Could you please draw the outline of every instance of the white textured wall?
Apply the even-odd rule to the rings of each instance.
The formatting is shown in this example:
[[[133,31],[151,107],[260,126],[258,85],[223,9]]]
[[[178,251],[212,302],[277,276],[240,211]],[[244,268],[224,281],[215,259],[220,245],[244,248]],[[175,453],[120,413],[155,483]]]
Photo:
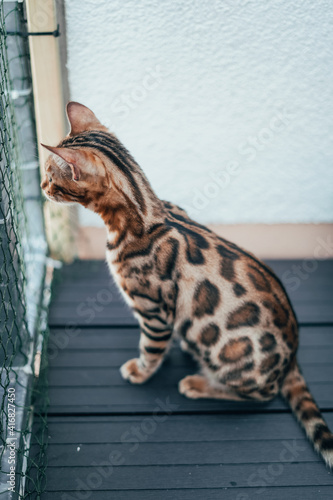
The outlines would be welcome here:
[[[65,0],[68,42],[68,63],[71,98],[90,106],[102,121],[111,126],[143,168],[159,196],[185,206],[192,215],[202,222],[232,223],[333,222],[333,3],[329,0],[272,0],[268,2],[256,0],[112,0]],[[81,220],[84,225],[98,224],[98,219],[82,209]]]

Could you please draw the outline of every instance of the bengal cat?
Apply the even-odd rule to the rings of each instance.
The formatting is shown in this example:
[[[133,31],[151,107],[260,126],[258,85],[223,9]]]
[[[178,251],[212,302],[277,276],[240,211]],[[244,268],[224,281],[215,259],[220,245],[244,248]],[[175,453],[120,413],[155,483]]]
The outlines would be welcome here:
[[[281,282],[269,268],[254,256],[189,218],[184,210],[157,197],[140,167],[114,134],[109,132],[88,108],[78,103],[70,102],[66,109],[71,128],[69,135],[56,147],[44,146],[52,153],[46,162],[44,179],[41,185],[48,199],[60,203],[77,202],[99,214],[105,222],[107,233],[107,261],[111,272],[140,324],[140,356],[125,363],[121,368],[123,378],[134,384],[144,383],[158,370],[170,347],[172,339],[177,336],[181,339],[181,347],[192,354],[200,366],[200,373],[188,376],[179,382],[179,392],[189,398],[212,398],[239,401],[251,400],[268,401],[281,393],[304,428],[310,440],[329,466],[333,466],[333,438],[308,388],[297,364],[298,326],[294,311]]]

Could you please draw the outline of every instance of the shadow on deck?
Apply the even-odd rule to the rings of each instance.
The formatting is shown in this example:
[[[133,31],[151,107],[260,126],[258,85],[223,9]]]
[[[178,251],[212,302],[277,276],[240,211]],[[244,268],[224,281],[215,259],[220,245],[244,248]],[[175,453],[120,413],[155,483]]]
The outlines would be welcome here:
[[[269,404],[237,403],[209,400],[190,401],[177,392],[177,383],[184,376],[196,371],[195,363],[176,346],[156,376],[143,386],[133,386],[120,379],[119,368],[122,363],[137,355],[139,335],[137,324],[112,283],[105,262],[80,262],[65,267],[56,275],[49,321],[51,332],[49,351],[50,369],[49,373],[50,393],[47,491],[43,497],[49,500],[67,499],[164,500],[263,499],[278,500],[301,499],[333,499],[333,477],[314,451],[283,401],[278,397]],[[303,271],[303,278],[295,278],[298,261],[272,261],[268,263],[284,281],[301,325],[299,361],[308,383],[329,425],[333,429],[333,261],[320,261],[314,273]]]

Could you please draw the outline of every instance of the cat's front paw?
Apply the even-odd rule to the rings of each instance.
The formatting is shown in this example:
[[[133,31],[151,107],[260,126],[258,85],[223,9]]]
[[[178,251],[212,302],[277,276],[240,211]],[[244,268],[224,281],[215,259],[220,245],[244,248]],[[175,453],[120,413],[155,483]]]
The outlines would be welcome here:
[[[151,374],[143,369],[140,365],[140,358],[135,358],[128,361],[121,366],[120,371],[121,374],[124,379],[134,384],[141,384],[148,380]]]

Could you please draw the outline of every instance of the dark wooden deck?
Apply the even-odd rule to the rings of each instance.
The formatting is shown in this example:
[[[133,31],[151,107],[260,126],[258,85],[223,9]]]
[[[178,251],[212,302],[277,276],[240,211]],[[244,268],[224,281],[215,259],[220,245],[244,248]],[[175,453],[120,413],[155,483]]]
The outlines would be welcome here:
[[[66,499],[165,500],[231,499],[236,500],[265,499],[276,500],[303,499],[333,499],[333,476],[315,453],[283,401],[279,397],[269,404],[237,403],[209,400],[191,401],[178,394],[177,383],[182,377],[196,371],[195,363],[176,346],[157,375],[143,386],[133,386],[120,379],[119,365],[136,355],[139,336],[137,324],[113,285],[105,262],[77,262],[57,272],[49,320],[51,329],[49,380],[50,384],[49,439],[46,500]],[[298,288],[293,291],[294,280],[287,287],[301,325],[299,359],[304,373],[329,425],[333,427],[333,261],[319,261],[316,270],[301,278]],[[295,275],[292,266],[304,264],[296,261],[270,261],[270,265],[287,283]]]

